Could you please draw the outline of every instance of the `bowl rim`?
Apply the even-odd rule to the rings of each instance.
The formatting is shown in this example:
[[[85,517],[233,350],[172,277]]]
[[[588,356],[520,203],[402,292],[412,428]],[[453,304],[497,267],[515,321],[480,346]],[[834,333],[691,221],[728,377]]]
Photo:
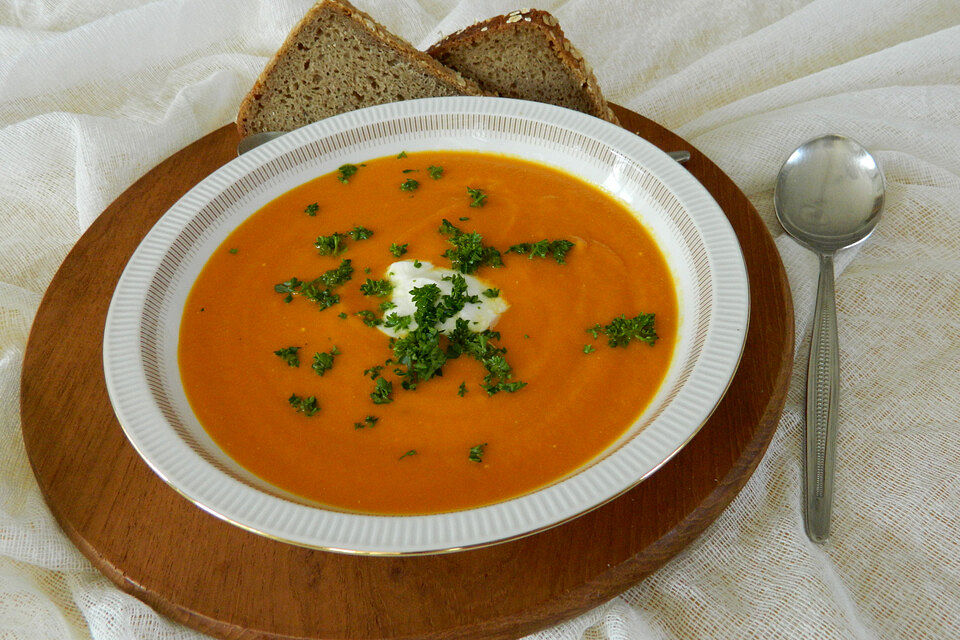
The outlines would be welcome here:
[[[438,554],[488,546],[532,535],[572,520],[610,502],[642,482],[669,461],[698,433],[717,407],[733,379],[744,350],[750,313],[749,283],[740,244],[724,212],[700,182],[656,146],[623,128],[583,113],[541,103],[502,98],[478,97],[424,98],[374,106],[334,116],[287,133],[231,160],[191,188],[154,224],[128,262],[118,282],[108,310],[104,332],[103,359],[105,381],[113,409],[128,441],[152,470],[179,494],[205,511],[236,526],[268,538],[310,548],[348,554],[387,556]],[[345,537],[307,540],[282,527],[264,526],[229,499],[216,503],[201,496],[196,487],[184,486],[169,462],[162,458],[134,425],[125,398],[131,387],[119,385],[118,376],[126,373],[117,350],[110,347],[118,331],[130,329],[128,320],[118,321],[118,308],[146,294],[131,289],[129,272],[143,260],[143,248],[156,240],[157,230],[170,223],[172,213],[184,209],[192,193],[222,189],[266,162],[310,142],[390,118],[449,114],[492,115],[529,119],[573,130],[599,141],[650,173],[682,202],[685,213],[707,217],[710,229],[700,229],[704,244],[723,254],[724,271],[720,280],[727,294],[718,302],[715,291],[715,313],[728,312],[729,320],[720,328],[726,347],[713,375],[708,394],[691,414],[691,426],[685,437],[662,448],[659,461],[626,480],[606,474],[607,491],[602,499],[572,505],[568,494],[565,511],[549,513],[542,504],[527,510],[522,522],[513,522],[500,511],[506,505],[527,502],[551,489],[602,472],[605,464],[637,439],[635,435],[602,459],[589,463],[563,479],[521,496],[481,507],[427,515],[382,515],[349,513],[307,506],[267,494],[216,470],[233,491],[252,492],[274,509],[309,510],[317,517],[337,519]],[[411,544],[411,530],[423,530],[428,520],[435,526],[442,519],[446,530],[460,531],[460,544],[437,544],[422,540]],[[349,542],[350,528],[385,527],[393,531],[389,548]],[[469,528],[490,513],[500,516],[500,533],[479,533]],[[699,355],[717,356],[715,341],[717,327],[712,327]],[[644,430],[655,425],[657,417]]]

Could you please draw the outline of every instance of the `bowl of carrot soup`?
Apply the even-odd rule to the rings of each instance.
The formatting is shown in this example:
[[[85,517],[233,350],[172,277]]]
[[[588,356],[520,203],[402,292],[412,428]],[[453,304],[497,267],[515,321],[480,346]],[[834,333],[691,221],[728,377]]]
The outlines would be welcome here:
[[[691,175],[650,144],[607,122],[558,107],[514,100],[466,97],[429,99],[382,105],[337,116],[289,133],[232,161],[197,185],[163,216],[132,257],[115,291],[105,330],[104,363],[110,398],[128,439],[155,472],[184,496],[218,517],[266,536],[309,547],[365,554],[437,553],[497,543],[552,527],[608,501],[649,476],[691,439],[718,403],[736,370],[748,326],[748,283],[739,244],[721,209]]]

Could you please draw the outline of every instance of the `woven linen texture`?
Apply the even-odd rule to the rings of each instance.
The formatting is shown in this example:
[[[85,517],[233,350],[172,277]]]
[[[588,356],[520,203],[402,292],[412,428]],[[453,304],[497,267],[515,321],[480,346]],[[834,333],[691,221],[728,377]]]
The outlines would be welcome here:
[[[591,63],[608,98],[675,130],[711,157],[748,195],[777,239],[795,297],[798,357],[783,417],[766,455],[744,490],[703,536],[650,578],[604,606],[534,637],[548,639],[800,638],[901,639],[960,637],[960,7],[955,0],[678,0],[543,1]],[[234,119],[239,100],[310,2],[286,0],[161,0],[145,3],[126,0],[7,0],[0,2],[0,639],[201,639],[111,586],[66,539],[43,502],[24,453],[18,413],[19,374],[30,323],[45,288],[70,247],[103,209],[132,182],[173,152]],[[876,154],[888,180],[887,207],[875,236],[837,260],[837,297],[842,372],[833,539],[824,546],[813,545],[803,534],[800,506],[802,403],[816,276],[816,260],[781,233],[773,214],[772,191],[779,164],[803,140],[828,132],[853,136]],[[422,47],[474,20],[518,8],[503,1],[355,1],[390,29]]]

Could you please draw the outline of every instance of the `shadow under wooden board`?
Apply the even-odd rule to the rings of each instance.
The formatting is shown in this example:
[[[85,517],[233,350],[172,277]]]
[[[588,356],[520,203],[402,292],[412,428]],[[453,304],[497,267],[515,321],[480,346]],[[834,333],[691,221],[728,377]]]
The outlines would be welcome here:
[[[650,478],[615,500],[575,520],[533,536],[492,547],[444,555],[399,558],[347,556],[301,548],[258,536],[215,518],[179,496],[148,468],[128,443],[112,411],[103,379],[101,346],[104,322],[113,289],[131,253],[156,220],[188,189],[236,155],[237,133],[232,124],[212,133],[169,158],[136,182],[102,213],[69,254],[46,291],[31,332],[22,374],[21,409],[26,449],[46,502],[72,541],[110,580],[167,616],[216,637],[233,639],[342,638],[512,638],[554,624],[605,602],[655,570],[699,535],[742,488],[767,448],[784,403],[793,359],[793,311],[786,277],[774,243],[758,214],[729,178],[684,140],[638,114],[614,107],[624,126],[666,150],[690,150],[688,170],[702,182],[727,214],[744,250],[751,290],[750,325],[742,362],[726,396],[706,425],[681,452]]]

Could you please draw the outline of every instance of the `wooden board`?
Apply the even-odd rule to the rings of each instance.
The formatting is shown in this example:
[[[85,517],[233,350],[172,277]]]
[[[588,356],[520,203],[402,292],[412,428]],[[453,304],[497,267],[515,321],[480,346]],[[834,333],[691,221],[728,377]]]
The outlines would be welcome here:
[[[705,185],[727,214],[745,251],[753,307],[743,360],[727,394],[705,427],[676,457],[642,484],[605,506],[552,530],[495,547],[445,555],[402,558],[353,557],[305,549],[266,539],[216,519],[179,496],[152,473],[127,442],[111,408],[102,374],[101,347],[104,322],[112,291],[131,253],[160,215],[194,184],[236,155],[237,133],[231,124],[181,150],[140,179],[103,212],[68,255],[46,292],[33,326],[23,366],[21,408],[27,452],[47,503],[71,540],[110,580],[171,618],[218,637],[234,639],[343,638],[506,638],[520,636],[579,614],[615,596],[663,564],[707,527],[745,484],[770,442],[784,402],[793,359],[793,319],[789,288],[776,248],[760,217],[728,177],[682,139],[648,120],[618,107],[622,124],[666,150],[691,150],[688,169]]]

